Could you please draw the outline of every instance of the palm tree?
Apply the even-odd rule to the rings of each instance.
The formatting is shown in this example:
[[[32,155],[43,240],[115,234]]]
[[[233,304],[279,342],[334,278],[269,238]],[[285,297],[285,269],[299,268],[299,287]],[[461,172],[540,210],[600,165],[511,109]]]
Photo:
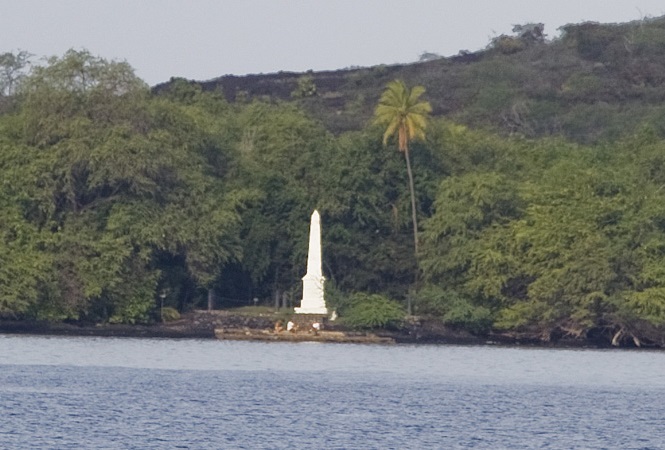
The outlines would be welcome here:
[[[415,256],[418,256],[418,231],[414,185],[409,154],[409,142],[416,139],[424,140],[426,127],[429,115],[432,109],[428,101],[419,100],[420,96],[425,92],[425,88],[417,85],[410,90],[402,80],[396,80],[389,83],[380,98],[379,103],[375,110],[374,123],[386,127],[383,137],[383,144],[386,145],[391,137],[396,136],[399,150],[404,153],[406,161],[411,200]]]

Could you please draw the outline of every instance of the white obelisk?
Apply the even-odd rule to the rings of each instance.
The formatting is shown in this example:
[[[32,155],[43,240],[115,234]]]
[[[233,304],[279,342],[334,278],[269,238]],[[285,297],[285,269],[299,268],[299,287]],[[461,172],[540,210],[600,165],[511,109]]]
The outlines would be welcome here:
[[[303,296],[300,307],[295,309],[296,314],[312,314],[327,315],[328,313],[324,298],[324,285],[325,279],[322,274],[321,230],[319,213],[315,210],[311,217],[309,240],[309,247],[307,263],[307,274],[302,278],[303,284]]]

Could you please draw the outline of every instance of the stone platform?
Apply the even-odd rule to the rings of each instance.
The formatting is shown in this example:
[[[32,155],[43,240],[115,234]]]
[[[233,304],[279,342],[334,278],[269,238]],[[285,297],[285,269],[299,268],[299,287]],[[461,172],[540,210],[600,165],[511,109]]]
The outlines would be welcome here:
[[[215,338],[222,340],[246,340],[261,341],[284,342],[325,342],[348,343],[366,343],[395,344],[395,339],[387,337],[382,337],[369,333],[350,333],[338,331],[328,331],[324,330],[317,333],[301,331],[297,332],[290,332],[286,331],[276,332],[271,330],[237,329],[226,329],[220,328],[215,330]]]

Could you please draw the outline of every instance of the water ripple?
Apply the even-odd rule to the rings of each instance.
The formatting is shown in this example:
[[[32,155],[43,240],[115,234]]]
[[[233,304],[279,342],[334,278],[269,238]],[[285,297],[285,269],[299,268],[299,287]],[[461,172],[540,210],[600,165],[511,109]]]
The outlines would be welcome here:
[[[115,448],[130,449],[186,448],[191,449],[285,449],[313,447],[335,449],[445,448],[510,449],[517,448],[578,449],[599,448],[658,449],[665,440],[660,411],[665,399],[665,385],[662,379],[665,363],[662,353],[513,349],[473,347],[445,347],[267,344],[185,340],[181,341],[83,338],[43,338],[0,336],[0,448],[23,449]]]

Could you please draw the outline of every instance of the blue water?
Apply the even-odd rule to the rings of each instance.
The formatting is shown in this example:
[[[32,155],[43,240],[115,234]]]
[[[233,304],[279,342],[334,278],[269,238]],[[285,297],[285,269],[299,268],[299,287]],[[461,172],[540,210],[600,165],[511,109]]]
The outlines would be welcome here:
[[[164,449],[177,448],[200,449],[449,449],[466,448],[489,449],[652,449],[665,448],[665,428],[662,423],[665,400],[665,352],[558,350],[449,346],[378,346],[308,343],[268,343],[180,340],[0,336],[0,449]]]

